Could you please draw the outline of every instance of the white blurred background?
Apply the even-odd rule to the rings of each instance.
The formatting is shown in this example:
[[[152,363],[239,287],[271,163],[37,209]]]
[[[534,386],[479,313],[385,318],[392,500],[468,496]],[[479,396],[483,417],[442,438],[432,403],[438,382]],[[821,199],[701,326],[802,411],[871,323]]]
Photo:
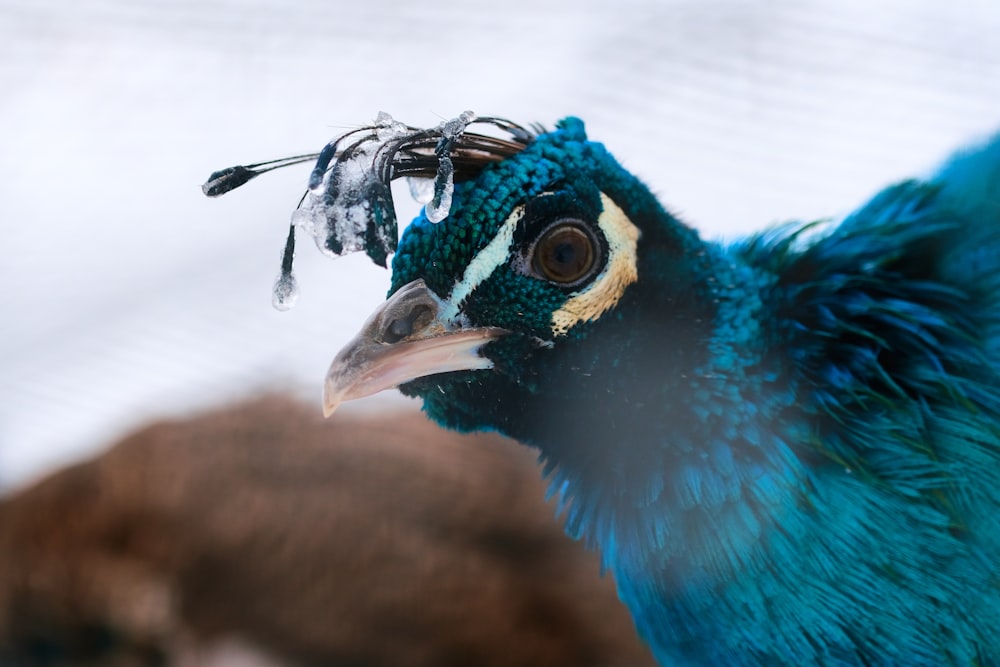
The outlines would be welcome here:
[[[784,0],[664,0],[601,2],[508,0],[502,3],[285,0],[0,0],[0,477],[0,490],[25,483],[55,465],[79,458],[153,416],[176,414],[262,390],[284,388],[317,398],[327,363],[384,294],[389,275],[359,255],[329,262],[302,238],[296,263],[302,293],[295,310],[279,314],[269,303],[290,213],[302,191],[309,166],[273,172],[216,201],[203,198],[199,185],[210,172],[226,166],[318,150],[328,139],[385,111],[410,124],[431,125],[465,110],[548,124],[569,113],[585,118],[591,138],[600,140],[659,193],[666,204],[710,236],[733,236],[782,220],[843,215],[888,181],[927,171],[952,149],[1000,127],[1000,4],[993,0]],[[400,196],[402,219],[417,209]]]

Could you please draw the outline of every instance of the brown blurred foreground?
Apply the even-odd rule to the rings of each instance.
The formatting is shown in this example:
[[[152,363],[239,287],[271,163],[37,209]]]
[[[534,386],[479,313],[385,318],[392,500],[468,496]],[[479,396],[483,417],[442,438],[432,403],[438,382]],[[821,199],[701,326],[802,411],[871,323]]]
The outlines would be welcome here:
[[[155,424],[124,440],[100,458],[66,469],[0,505],[0,665],[217,666],[311,665],[362,666],[555,665],[627,667],[652,664],[608,578],[600,578],[597,558],[564,536],[551,506],[543,503],[543,488],[532,451],[496,436],[462,436],[441,431],[417,414],[360,417],[342,413],[325,423],[316,409],[278,398],[267,398],[193,419]]]

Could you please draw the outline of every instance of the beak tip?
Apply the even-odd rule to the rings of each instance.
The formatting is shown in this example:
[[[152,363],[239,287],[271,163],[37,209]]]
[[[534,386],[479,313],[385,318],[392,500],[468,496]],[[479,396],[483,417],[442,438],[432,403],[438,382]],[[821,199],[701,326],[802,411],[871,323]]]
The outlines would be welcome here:
[[[322,410],[324,418],[328,419],[336,410],[339,405],[342,401],[342,397],[338,393],[330,391],[329,385],[324,389],[322,401]]]
[[[330,418],[334,413],[339,405],[340,401],[334,399],[332,400],[328,397],[324,397],[322,408],[323,415],[325,419]]]

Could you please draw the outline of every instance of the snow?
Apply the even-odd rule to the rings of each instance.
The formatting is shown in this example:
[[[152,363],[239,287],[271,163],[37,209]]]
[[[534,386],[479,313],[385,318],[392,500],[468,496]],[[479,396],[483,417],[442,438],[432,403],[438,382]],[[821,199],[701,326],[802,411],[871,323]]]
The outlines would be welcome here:
[[[441,135],[441,140],[436,151],[439,161],[437,172],[433,184],[433,192],[431,200],[425,204],[425,214],[428,220],[435,223],[443,220],[449,215],[453,197],[454,185],[454,168],[450,155],[450,150],[453,143],[477,117],[474,112],[466,110],[456,118],[442,122],[436,129]]]
[[[372,134],[361,141],[352,160],[336,160],[331,167],[324,170],[319,187],[310,187],[305,199],[294,213],[293,221],[301,229],[312,236],[321,252],[332,257],[365,249],[364,236],[372,209],[369,194],[376,179],[374,172],[374,159],[381,144],[376,135]],[[313,173],[314,178],[321,167],[317,166]]]
[[[411,130],[403,123],[394,119],[391,115],[384,111],[380,111],[377,115],[374,124],[378,141],[384,144],[394,140],[402,138],[410,134]]]
[[[434,195],[434,189],[435,181],[434,179],[414,177],[407,177],[407,182],[410,194],[413,200],[418,203],[423,204],[430,202]]]
[[[431,200],[425,204],[425,214],[429,221],[436,223],[444,220],[449,214],[453,197],[454,185],[454,168],[451,158],[446,155],[440,157],[437,173],[433,181],[433,192]]]
[[[272,304],[275,309],[281,311],[286,311],[294,307],[299,295],[298,285],[293,273],[287,273],[281,272],[275,282],[272,292]]]
[[[372,126],[350,131],[331,140],[317,155],[316,163],[308,178],[308,189],[302,201],[292,214],[293,225],[312,237],[321,252],[331,258],[363,250],[378,264],[384,263],[386,256],[394,252],[398,241],[395,207],[388,181],[389,165],[398,148],[414,137],[423,135],[424,131],[396,120],[387,112],[379,111]],[[454,186],[454,168],[450,155],[454,143],[475,119],[474,112],[466,111],[456,118],[442,122],[434,130],[440,137],[435,153],[439,162],[430,198],[425,207],[427,217],[434,223],[443,220],[450,211]],[[252,178],[243,166],[214,172],[203,187],[204,193],[213,196]],[[297,294],[292,276],[283,272],[275,287],[274,306],[284,311],[292,306]],[[375,243],[374,247],[369,232],[373,229]]]

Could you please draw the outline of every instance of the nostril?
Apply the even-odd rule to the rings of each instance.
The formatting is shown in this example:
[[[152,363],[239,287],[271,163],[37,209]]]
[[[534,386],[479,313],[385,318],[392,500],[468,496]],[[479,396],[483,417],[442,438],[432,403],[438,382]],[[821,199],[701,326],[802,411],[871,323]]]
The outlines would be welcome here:
[[[425,325],[433,315],[432,309],[428,305],[415,304],[408,312],[391,320],[383,331],[382,342],[391,344],[396,343],[410,336],[419,325]]]
[[[393,320],[386,329],[383,336],[384,342],[391,343],[397,342],[407,337],[412,333],[413,325],[413,319],[408,317]]]

